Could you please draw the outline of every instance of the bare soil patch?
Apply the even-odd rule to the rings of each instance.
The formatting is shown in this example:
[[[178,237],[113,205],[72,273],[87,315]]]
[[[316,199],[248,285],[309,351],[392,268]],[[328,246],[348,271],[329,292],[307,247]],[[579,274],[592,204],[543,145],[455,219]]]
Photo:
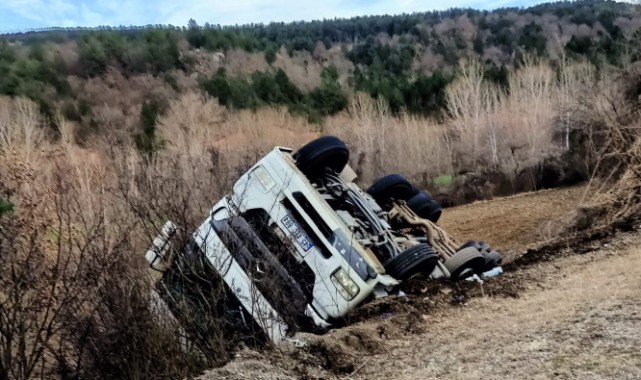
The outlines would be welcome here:
[[[556,231],[549,228],[555,220],[562,217],[575,210],[582,201],[586,190],[585,186],[578,186],[567,188],[545,190],[485,201],[480,201],[465,205],[444,210],[443,215],[439,223],[447,231],[460,241],[475,240],[484,240],[497,250],[507,253],[509,258],[522,251],[527,246],[547,238]]]

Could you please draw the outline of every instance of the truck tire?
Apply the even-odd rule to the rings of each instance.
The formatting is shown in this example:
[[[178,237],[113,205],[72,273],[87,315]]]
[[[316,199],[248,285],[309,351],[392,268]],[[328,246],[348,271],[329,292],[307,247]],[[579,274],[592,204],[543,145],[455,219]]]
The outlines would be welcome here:
[[[455,281],[461,280],[470,276],[476,273],[482,273],[485,266],[485,260],[476,247],[467,247],[458,251],[451,257],[444,262],[445,267],[447,268],[451,275],[451,279]]]
[[[473,247],[480,251],[481,251],[481,247],[479,243],[473,240],[470,240],[465,243],[458,248],[457,251],[463,250],[464,248]]]
[[[298,150],[293,156],[296,162],[297,167],[307,176],[313,178],[322,174],[328,169],[338,173],[342,172],[349,160],[349,151],[345,144],[339,139],[333,136],[323,136],[308,143]]]
[[[502,264],[503,258],[501,254],[496,251],[484,251],[481,253],[485,260],[485,266],[483,270],[483,272],[489,271],[490,270]]]
[[[421,218],[430,220],[431,222],[435,223],[439,220],[442,213],[442,209],[439,203],[432,198],[425,192],[419,192],[419,193],[410,198],[407,202],[408,206]]]
[[[438,261],[438,256],[429,245],[423,243],[409,248],[387,262],[385,268],[387,273],[398,280],[404,281],[417,274],[421,273],[427,276],[432,273],[436,266]]]
[[[413,191],[413,187],[409,181],[399,174],[392,174],[383,177],[374,182],[368,189],[367,192],[369,194],[382,206],[388,203],[391,199],[404,200],[408,200],[412,195]]]
[[[408,199],[420,193],[422,191],[412,183],[411,185],[412,189],[412,191],[410,197]]]

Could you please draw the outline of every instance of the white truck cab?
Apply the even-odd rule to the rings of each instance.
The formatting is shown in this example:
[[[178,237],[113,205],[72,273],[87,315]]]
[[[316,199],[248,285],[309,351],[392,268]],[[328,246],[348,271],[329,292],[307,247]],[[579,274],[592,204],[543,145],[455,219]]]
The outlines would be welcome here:
[[[348,150],[336,137],[327,136],[313,141],[295,153],[288,148],[276,147],[236,181],[231,193],[214,205],[209,216],[193,234],[191,244],[179,254],[187,258],[197,256],[223,280],[236,305],[242,308],[241,319],[259,326],[269,340],[278,342],[298,329],[327,328],[340,322],[343,317],[368,298],[388,294],[404,280],[418,273],[449,275],[449,269],[440,262],[425,233],[408,233],[393,229],[392,224],[410,222],[427,232],[431,222],[416,223],[407,218],[418,218],[405,204],[399,191],[386,183],[371,195],[361,190],[353,181],[356,176],[347,164]],[[168,244],[175,227],[169,222],[146,256],[152,268],[166,272],[172,270],[172,259],[168,253]],[[385,211],[379,203],[397,205]],[[480,253],[476,252],[474,258],[479,263]]]

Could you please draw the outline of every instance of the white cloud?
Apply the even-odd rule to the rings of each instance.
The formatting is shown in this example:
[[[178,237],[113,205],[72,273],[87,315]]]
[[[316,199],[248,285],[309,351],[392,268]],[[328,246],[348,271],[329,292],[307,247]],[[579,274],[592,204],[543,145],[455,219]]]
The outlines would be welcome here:
[[[0,11],[5,10],[13,13],[25,19],[48,25],[54,25],[62,20],[69,19],[77,12],[77,7],[72,2],[64,0],[4,0],[0,7]]]
[[[306,20],[376,14],[394,14],[433,10],[442,10],[454,7],[494,8],[507,5],[536,3],[536,0],[460,0],[438,1],[412,0],[328,0],[312,2],[297,0],[142,0],[135,1],[121,0],[0,0],[0,14],[7,13],[16,15],[21,20],[9,20],[13,24],[18,23],[24,27],[63,26],[131,25],[162,24],[185,25],[190,18],[196,19],[199,23],[240,24],[258,22]],[[7,22],[8,18],[0,16],[0,21]]]

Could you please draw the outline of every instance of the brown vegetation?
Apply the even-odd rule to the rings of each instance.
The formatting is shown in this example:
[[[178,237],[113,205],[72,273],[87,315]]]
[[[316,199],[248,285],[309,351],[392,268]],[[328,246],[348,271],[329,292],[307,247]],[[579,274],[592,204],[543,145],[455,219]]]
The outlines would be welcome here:
[[[579,210],[575,227],[581,229],[619,225],[629,225],[639,218],[641,207],[641,69],[637,64],[614,78],[611,85],[599,92],[583,94],[580,99],[579,106],[571,119],[580,133],[574,138],[582,140],[586,152],[593,152],[585,158],[593,162],[595,175],[591,183],[595,196],[584,209]]]
[[[34,103],[24,99],[0,98],[0,200],[13,203],[13,211],[0,211],[0,356],[0,378],[60,377],[65,378],[139,378],[182,377],[215,362],[181,348],[180,331],[174,324],[158,319],[151,293],[151,281],[141,256],[166,219],[173,220],[181,228],[183,241],[242,171],[275,145],[287,145],[296,148],[319,134],[334,134],[344,138],[352,150],[352,161],[364,185],[389,172],[403,172],[422,186],[436,189],[432,179],[441,174],[455,177],[454,186],[463,186],[477,174],[490,189],[481,195],[491,195],[497,188],[490,175],[497,175],[513,184],[531,169],[568,154],[568,145],[587,148],[574,154],[583,156],[586,169],[596,165],[602,174],[614,170],[623,181],[637,181],[623,193],[611,192],[613,203],[638,216],[638,144],[637,137],[638,88],[626,87],[627,91],[608,90],[607,81],[596,81],[589,65],[567,65],[558,79],[547,63],[530,62],[510,77],[511,91],[507,93],[484,82],[476,64],[462,66],[460,78],[448,88],[449,116],[442,122],[403,113],[393,116],[386,104],[356,93],[347,112],[328,118],[320,127],[280,109],[264,108],[254,111],[235,112],[192,90],[178,96],[150,78],[140,77],[129,84],[128,90],[122,88],[123,79],[113,75],[82,86],[104,97],[104,107],[125,110],[151,95],[165,99],[169,110],[157,120],[158,150],[152,154],[138,152],[129,140],[97,136],[82,146],[77,143],[77,125],[57,115],[57,134],[42,128],[43,119]],[[217,335],[208,343],[219,363],[229,355],[224,339]],[[134,121],[118,125],[106,123],[102,128],[116,135]],[[595,93],[600,102],[574,103],[582,95]],[[590,163],[589,149],[596,148],[603,158]],[[120,117],[120,121],[140,111],[128,111]],[[582,108],[575,105],[596,104],[600,107]],[[567,112],[573,108],[586,118]],[[576,138],[590,143],[576,146]],[[535,187],[539,184],[532,175],[529,180]]]

